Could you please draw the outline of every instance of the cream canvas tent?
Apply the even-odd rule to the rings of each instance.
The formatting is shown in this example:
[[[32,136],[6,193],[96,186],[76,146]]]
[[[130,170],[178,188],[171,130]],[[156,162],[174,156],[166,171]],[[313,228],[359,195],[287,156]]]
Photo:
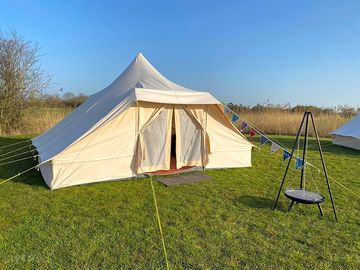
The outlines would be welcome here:
[[[160,74],[140,53],[120,76],[110,85],[101,91],[89,97],[86,101],[67,117],[43,134],[33,139],[32,142],[39,154],[40,170],[45,181],[51,189],[96,182],[140,176],[147,172],[170,169],[171,151],[171,141],[175,136],[176,148],[176,168],[187,166],[201,166],[205,169],[212,168],[244,167],[251,166],[251,153],[252,145],[232,124],[223,113],[223,105],[208,92],[198,92],[178,85],[170,81]]]
[[[359,114],[346,123],[342,126],[333,132],[331,133],[333,137],[333,144],[335,144],[355,149],[360,150],[360,112]]]

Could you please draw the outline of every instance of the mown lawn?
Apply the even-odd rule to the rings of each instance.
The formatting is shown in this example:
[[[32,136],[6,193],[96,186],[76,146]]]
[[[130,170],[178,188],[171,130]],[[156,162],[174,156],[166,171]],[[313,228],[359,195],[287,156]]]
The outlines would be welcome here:
[[[339,219],[338,223],[333,221],[332,211],[324,181],[316,171],[312,172],[319,188],[327,198],[324,207],[325,216],[321,219],[316,206],[295,205],[291,212],[286,212],[289,202],[282,194],[277,212],[272,211],[274,200],[285,166],[279,155],[269,155],[269,144],[259,150],[253,149],[253,168],[214,170],[205,173],[213,177],[213,181],[167,188],[156,182],[155,185],[171,269],[360,269],[360,200],[332,182],[332,186]],[[108,182],[49,191],[38,171],[34,171],[0,186],[0,268],[24,269],[72,269],[76,268],[87,269],[165,269],[165,263],[157,223],[149,179]],[[360,190],[359,168],[360,152],[331,145],[329,140],[323,140],[329,174],[359,194]],[[33,161],[24,161],[19,164],[0,167],[0,178],[4,179],[33,165]],[[23,139],[11,137],[0,139],[0,146]],[[292,143],[293,137],[275,137],[288,146]],[[286,187],[297,171],[292,166]],[[310,190],[317,190],[313,183],[305,183]],[[319,165],[319,160],[311,160],[315,165]],[[315,157],[315,151],[310,151],[310,156]],[[296,177],[292,186],[297,186]],[[315,145],[311,140],[310,147]]]

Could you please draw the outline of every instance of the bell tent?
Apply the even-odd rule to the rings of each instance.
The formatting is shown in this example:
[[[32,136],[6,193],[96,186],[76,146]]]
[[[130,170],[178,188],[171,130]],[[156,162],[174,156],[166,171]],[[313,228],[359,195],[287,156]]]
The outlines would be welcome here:
[[[176,84],[165,78],[147,61],[143,55],[139,54],[116,80],[103,90],[91,96],[80,106],[56,125],[41,135],[32,139],[32,144],[37,148],[41,173],[46,183],[51,189],[96,182],[130,178],[161,170],[169,170],[172,166],[176,169],[192,167],[201,167],[205,169],[216,168],[244,167],[251,166],[251,153],[252,145],[225,116],[222,104],[208,92],[195,91]]]
[[[355,149],[360,150],[360,112],[359,114],[333,132],[331,133],[333,137],[333,144],[340,145],[346,147]]]

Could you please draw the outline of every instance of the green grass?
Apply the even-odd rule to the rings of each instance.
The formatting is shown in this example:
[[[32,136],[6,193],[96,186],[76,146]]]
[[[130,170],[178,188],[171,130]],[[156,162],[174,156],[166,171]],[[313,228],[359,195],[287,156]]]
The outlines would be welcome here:
[[[325,214],[323,218],[319,217],[317,206],[295,205],[291,212],[286,212],[289,202],[282,194],[277,212],[272,211],[274,200],[285,166],[279,155],[270,155],[268,145],[259,150],[253,149],[253,168],[212,170],[205,173],[213,177],[213,181],[167,188],[154,182],[171,269],[360,269],[360,200],[332,182],[332,186],[340,222],[334,222],[324,180],[314,171],[318,187],[327,198],[323,206]],[[80,186],[51,191],[45,185],[38,171],[34,171],[0,186],[0,268],[57,269],[97,269],[164,269],[165,265],[155,212],[149,179],[118,181]],[[331,145],[329,140],[323,140],[325,156],[330,175],[360,194],[359,166],[360,152]],[[15,166],[0,166],[0,178],[4,179],[33,165],[33,161],[27,161]],[[293,137],[277,137],[279,140],[288,146],[292,144]],[[0,139],[1,145],[23,139],[11,137]],[[292,165],[286,186],[294,178],[295,170]],[[315,185],[307,183],[308,189],[315,190]],[[319,166],[318,159],[310,161]],[[315,152],[310,150],[310,156],[315,157]],[[310,147],[315,145],[311,140]]]

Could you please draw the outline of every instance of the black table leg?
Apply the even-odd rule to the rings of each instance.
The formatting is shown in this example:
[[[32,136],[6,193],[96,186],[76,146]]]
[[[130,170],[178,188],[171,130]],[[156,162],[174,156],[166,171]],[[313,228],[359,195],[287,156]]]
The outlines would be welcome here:
[[[323,212],[322,208],[319,202],[318,205],[317,203],[321,216],[325,215],[323,213]]]
[[[288,209],[288,213],[290,211],[294,203],[294,200],[292,200]]]

